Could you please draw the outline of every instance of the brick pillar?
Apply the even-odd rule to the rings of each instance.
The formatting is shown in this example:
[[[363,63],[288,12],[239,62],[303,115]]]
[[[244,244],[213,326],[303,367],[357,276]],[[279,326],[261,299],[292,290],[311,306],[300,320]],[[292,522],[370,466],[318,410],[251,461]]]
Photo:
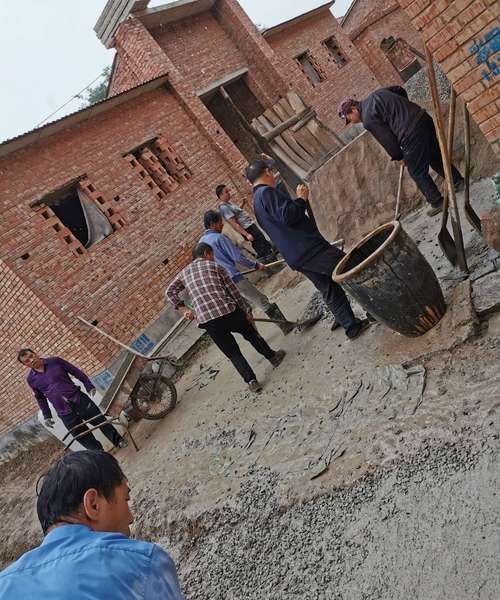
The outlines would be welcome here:
[[[287,93],[291,87],[282,75],[287,72],[287,67],[282,65],[282,60],[271,47],[258,31],[256,27],[236,0],[217,0],[213,10],[215,17],[245,57],[249,66],[249,83],[256,92],[257,96],[270,106],[279,100],[279,97]],[[257,71],[258,76],[254,77]]]
[[[134,86],[139,84],[168,73],[168,63],[164,52],[141,22],[133,17],[130,17],[120,24],[115,34],[113,43],[121,62],[125,63],[127,69],[133,74],[136,79],[133,83]]]
[[[500,33],[499,0],[399,0],[400,4],[409,16],[414,26],[421,34],[427,46],[449,79],[458,95],[467,103],[468,110],[495,151],[496,155],[500,157],[500,55],[498,50],[500,42]]]

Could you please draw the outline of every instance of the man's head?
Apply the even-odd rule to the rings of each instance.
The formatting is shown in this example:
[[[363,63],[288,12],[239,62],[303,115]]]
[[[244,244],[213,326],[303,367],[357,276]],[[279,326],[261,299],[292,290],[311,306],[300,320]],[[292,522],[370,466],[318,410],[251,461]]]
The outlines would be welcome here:
[[[261,158],[253,160],[247,167],[245,172],[247,180],[254,186],[261,184],[269,185],[275,188],[276,182],[275,177],[272,171],[269,167],[269,163]]]
[[[18,353],[17,357],[18,361],[24,365],[29,368],[41,369],[43,366],[43,362],[41,357],[35,352],[29,348],[22,348]]]
[[[229,190],[225,184],[221,184],[216,187],[216,188],[215,192],[218,198],[221,202],[227,202],[229,201],[231,196]]]
[[[351,98],[345,98],[341,103],[338,110],[338,116],[344,119],[346,124],[352,124],[361,122],[360,104],[358,101]]]
[[[71,524],[78,524],[87,526],[95,531],[120,533],[129,536],[129,525],[134,521],[128,505],[129,491],[128,483],[116,459],[110,454],[100,451],[87,450],[67,453],[50,468],[43,479],[37,502],[37,513],[44,535],[56,525]]]
[[[213,210],[209,210],[204,214],[204,218],[203,220],[205,229],[209,229],[221,233],[223,229],[223,220],[221,214],[217,211]]]
[[[199,259],[203,259],[213,261],[214,257],[212,247],[205,243],[200,243],[195,246],[192,253],[193,260]]]

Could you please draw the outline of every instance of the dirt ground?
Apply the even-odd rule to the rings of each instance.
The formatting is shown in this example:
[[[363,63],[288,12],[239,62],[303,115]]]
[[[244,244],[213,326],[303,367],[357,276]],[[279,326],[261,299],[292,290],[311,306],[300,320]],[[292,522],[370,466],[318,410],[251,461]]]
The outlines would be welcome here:
[[[423,208],[404,219],[404,227],[415,238],[440,277],[450,309],[440,325],[421,339],[406,339],[376,323],[357,341],[348,341],[341,330],[332,332],[327,318],[309,330],[284,337],[272,324],[259,328],[274,348],[285,348],[288,354],[281,367],[275,370],[242,341],[243,349],[265,387],[260,395],[250,394],[215,347],[204,348],[186,369],[178,385],[179,404],[162,422],[140,422],[133,430],[141,450],[137,454],[130,446],[117,454],[130,481],[136,521],[133,535],[155,541],[173,554],[188,599],[424,599],[491,600],[500,596],[499,556],[498,447],[500,391],[500,312],[477,316],[471,301],[485,277],[499,276],[500,259],[465,225],[471,276],[467,281],[444,260],[435,240],[440,218],[428,219]],[[40,540],[34,510],[34,481],[56,447],[48,445],[4,468],[2,473],[0,543],[3,564]],[[308,281],[278,292],[274,297],[288,317],[300,318],[314,291]],[[478,208],[492,200],[490,182],[477,182],[471,196],[479,200]],[[286,275],[277,275],[266,283],[267,290],[275,289]]]

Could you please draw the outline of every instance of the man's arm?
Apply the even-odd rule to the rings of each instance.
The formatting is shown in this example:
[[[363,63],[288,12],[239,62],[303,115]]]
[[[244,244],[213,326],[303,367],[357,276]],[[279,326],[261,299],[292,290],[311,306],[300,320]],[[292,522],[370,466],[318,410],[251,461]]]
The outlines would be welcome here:
[[[61,365],[66,372],[72,375],[83,383],[86,390],[90,392],[96,388],[86,374],[75,366],[61,358],[57,357],[55,360]]]
[[[230,206],[222,204],[219,208],[221,214],[224,220],[229,223],[231,227],[245,239],[249,241],[253,241],[253,237],[239,224],[235,215]]]
[[[195,317],[194,312],[187,307],[185,305],[183,301],[180,297],[181,292],[185,289],[185,285],[182,276],[182,271],[171,283],[168,287],[165,293],[165,299],[173,305],[175,309],[179,310],[186,319],[193,320]]]
[[[245,313],[251,313],[251,307],[247,300],[243,297],[238,289],[224,268],[220,266],[217,266],[218,271],[223,284],[226,290],[236,303]]]
[[[226,220],[236,232],[240,234],[243,238],[248,240],[249,241],[253,241],[253,236],[247,232],[246,231],[238,222],[235,216],[232,217],[228,217]]]
[[[278,190],[274,190],[274,193],[278,201],[276,207],[276,215],[280,221],[284,222],[287,225],[292,226],[301,221],[306,217],[306,213],[307,205],[304,198],[298,196],[294,201],[289,197]]]
[[[363,121],[364,126],[384,148],[389,155],[391,156],[392,160],[403,160],[403,152],[395,135],[387,125],[378,119],[372,118],[366,121]]]
[[[257,268],[259,264],[255,261],[251,260],[242,254],[242,253],[232,242],[229,238],[223,234],[222,235],[219,241],[220,245],[225,253],[235,262],[249,268]]]

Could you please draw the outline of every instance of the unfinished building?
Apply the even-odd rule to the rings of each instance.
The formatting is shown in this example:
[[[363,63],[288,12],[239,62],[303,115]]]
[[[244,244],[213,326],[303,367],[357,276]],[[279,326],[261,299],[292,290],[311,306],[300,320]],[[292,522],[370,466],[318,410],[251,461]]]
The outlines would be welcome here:
[[[353,33],[340,25],[330,12],[331,2],[260,33],[235,0],[184,0],[149,9],[145,0],[109,0],[96,25],[96,33],[105,46],[116,50],[107,100],[0,144],[2,316],[1,351],[0,435],[11,432],[34,417],[36,406],[24,381],[25,369],[14,360],[17,348],[28,345],[46,355],[59,353],[89,372],[101,393],[105,393],[118,367],[116,350],[77,321],[79,315],[144,352],[161,337],[177,316],[165,313],[163,291],[170,280],[189,260],[191,248],[200,236],[202,212],[217,205],[212,190],[221,182],[228,183],[237,199],[251,193],[241,173],[247,161],[260,151],[272,151],[290,182],[305,175],[342,143],[338,136],[343,126],[334,109],[346,92],[360,98],[379,86],[404,80],[408,74],[401,51],[396,22],[379,18],[380,13],[368,15]],[[379,27],[392,22],[383,39],[394,37],[397,52],[372,52],[366,38],[381,46]],[[418,44],[409,34],[404,39],[406,45]],[[395,10],[389,14],[403,20],[404,13]],[[370,63],[368,56],[377,56],[377,64]]]

